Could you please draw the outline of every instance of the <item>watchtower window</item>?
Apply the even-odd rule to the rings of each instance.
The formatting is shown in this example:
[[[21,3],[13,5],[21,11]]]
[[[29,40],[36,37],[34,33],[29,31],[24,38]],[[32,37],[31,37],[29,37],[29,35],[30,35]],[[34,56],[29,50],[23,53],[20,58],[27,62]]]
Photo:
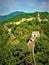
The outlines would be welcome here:
[[[36,37],[36,35],[33,36]]]
[[[32,42],[32,39],[29,40]]]
[[[31,38],[30,41],[32,42]]]

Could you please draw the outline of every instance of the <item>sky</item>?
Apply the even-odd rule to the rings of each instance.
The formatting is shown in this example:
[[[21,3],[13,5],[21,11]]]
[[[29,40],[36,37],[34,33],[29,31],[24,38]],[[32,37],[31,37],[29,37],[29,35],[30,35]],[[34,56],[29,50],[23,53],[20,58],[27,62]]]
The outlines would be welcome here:
[[[25,12],[29,12],[42,11],[48,11],[49,13],[49,0],[0,0],[0,15],[6,15],[12,12],[19,11]]]

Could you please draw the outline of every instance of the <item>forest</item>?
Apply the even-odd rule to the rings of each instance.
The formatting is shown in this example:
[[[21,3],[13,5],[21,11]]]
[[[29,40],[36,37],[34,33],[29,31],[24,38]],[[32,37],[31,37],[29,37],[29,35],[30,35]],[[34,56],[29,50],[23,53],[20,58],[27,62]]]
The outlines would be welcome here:
[[[34,12],[36,13],[27,13],[19,14],[15,16],[14,17],[9,19],[5,21],[0,22],[0,65],[27,65],[25,64],[30,63],[34,62],[34,60],[35,58],[35,61],[36,65],[49,65],[49,13],[47,12],[39,12],[39,16],[38,16],[38,12]],[[31,49],[30,51],[30,47],[29,49],[27,45],[29,39],[30,39],[32,35],[32,31],[39,31],[40,32],[40,36],[38,39],[37,37],[35,41],[34,44],[35,42],[34,54],[34,59],[33,59],[33,55]],[[26,19],[30,18],[33,17],[36,19],[34,20],[28,20],[30,21],[25,20],[24,22],[20,22],[22,23],[18,25],[15,24],[15,25],[12,23],[19,21],[23,18],[27,18]],[[7,29],[9,28],[11,30],[10,34]],[[38,19],[38,17],[41,19],[41,23]],[[14,39],[13,37],[14,35]],[[10,24],[11,23],[13,24]],[[8,28],[7,27],[8,25]]]

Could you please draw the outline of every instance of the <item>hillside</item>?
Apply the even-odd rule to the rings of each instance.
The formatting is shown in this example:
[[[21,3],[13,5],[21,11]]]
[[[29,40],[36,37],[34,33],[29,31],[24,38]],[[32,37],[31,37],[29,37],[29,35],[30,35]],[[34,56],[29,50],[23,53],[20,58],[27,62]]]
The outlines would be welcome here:
[[[19,14],[11,18],[6,21],[0,23],[0,54],[1,52],[0,57],[0,65],[24,65],[28,64],[33,65],[31,64],[36,65],[49,65],[49,13],[47,12],[37,12],[33,13],[27,13]],[[28,45],[29,43],[29,47]]]
[[[15,11],[17,12],[13,12],[7,15],[2,16],[4,15],[0,15],[0,22],[5,21],[9,19],[18,15],[19,14],[25,13],[23,12]]]
[[[7,20],[3,21],[4,23],[7,22],[14,22],[18,21],[23,18],[28,18],[33,17],[37,18],[38,14],[38,12],[30,13],[22,13],[24,12],[20,13],[17,15],[15,13],[15,16]],[[44,18],[49,20],[49,13],[47,12],[39,12],[40,14],[40,18],[43,19],[44,19]],[[7,19],[9,17],[7,14]],[[45,13],[46,13],[46,14],[45,15]]]

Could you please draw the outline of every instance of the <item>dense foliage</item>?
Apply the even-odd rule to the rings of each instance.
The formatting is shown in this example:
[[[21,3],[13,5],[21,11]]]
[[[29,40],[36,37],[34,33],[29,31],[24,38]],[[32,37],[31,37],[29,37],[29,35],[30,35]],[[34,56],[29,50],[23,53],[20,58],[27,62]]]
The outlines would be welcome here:
[[[36,19],[37,20],[27,21],[26,21],[18,25],[13,25],[15,24],[10,25],[9,23],[10,21],[13,22],[19,20],[24,17],[24,18],[33,17],[33,16],[37,18],[37,12],[35,13],[31,14],[33,13],[28,14],[30,13],[23,14],[16,16],[15,17],[8,20],[8,27],[13,31],[11,31],[13,35],[14,33],[15,39],[11,39],[10,35],[9,35],[7,30],[5,30],[4,26],[6,21],[7,22],[6,20],[4,23],[3,25],[3,21],[0,25],[0,65],[25,65],[25,63],[32,62],[33,60],[32,52],[31,51],[28,47],[27,45],[28,41],[31,37],[32,35],[32,31],[39,31],[41,35],[40,34],[40,38],[37,38],[35,41],[35,52],[34,50],[35,54],[36,65],[49,65],[49,21],[47,22],[40,22]],[[42,19],[47,18],[48,19],[47,15],[48,16],[49,16],[47,12],[43,12],[43,14],[41,11],[40,16],[41,14],[41,18],[44,18]]]

